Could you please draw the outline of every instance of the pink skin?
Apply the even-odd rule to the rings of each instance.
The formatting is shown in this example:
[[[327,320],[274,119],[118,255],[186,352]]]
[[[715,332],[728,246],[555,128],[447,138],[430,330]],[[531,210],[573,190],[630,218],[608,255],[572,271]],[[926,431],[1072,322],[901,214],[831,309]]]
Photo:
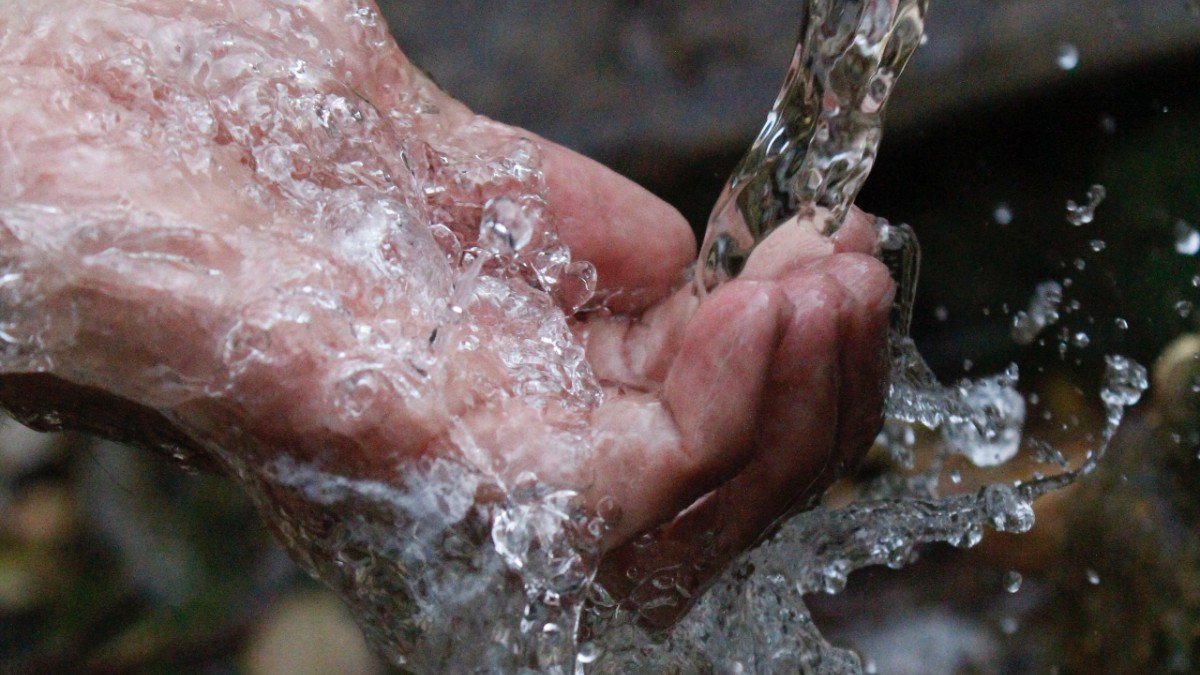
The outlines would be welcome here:
[[[157,432],[111,429],[77,403],[102,390],[106,416],[128,407],[158,417],[191,446],[236,448],[253,467],[283,452],[335,466],[347,475],[389,481],[406,459],[455,452],[449,430],[466,428],[487,452],[494,471],[509,477],[523,469],[580,490],[591,504],[614,497],[624,515],[602,539],[601,580],[620,597],[638,593],[626,569],[671,569],[705,560],[677,582],[698,590],[736,553],[754,544],[788,510],[815,496],[858,461],[879,428],[892,283],[875,254],[871,219],[856,210],[832,241],[802,222],[783,228],[752,258],[744,274],[699,301],[682,279],[696,252],[687,224],[670,206],[601,165],[526,132],[471,114],[414,69],[379,25],[347,20],[352,0],[312,0],[296,8],[280,1],[68,3],[44,11],[41,4],[9,3],[0,13],[0,262],[20,271],[29,290],[16,306],[0,300],[0,313],[33,308],[71,333],[40,366],[47,391],[12,391],[24,368],[9,363],[0,384],[7,406],[19,409],[21,400],[50,401],[67,389],[65,422],[134,440]],[[171,90],[211,101],[236,95],[240,74],[212,69],[182,78],[188,56],[153,51],[216,25],[255,49],[322,64],[322,50],[342,49],[331,78],[312,86],[352,92],[378,111],[400,111],[409,124],[379,122],[379,173],[361,180],[367,191],[408,192],[375,178],[401,175],[400,149],[430,146],[455,159],[483,155],[525,137],[540,153],[547,209],[575,259],[593,262],[609,309],[568,319],[606,393],[603,404],[583,411],[568,405],[534,408],[518,396],[485,403],[514,377],[494,357],[456,355],[447,377],[414,396],[393,388],[379,391],[363,414],[351,419],[333,411],[331,384],[354,345],[318,314],[300,331],[291,324],[269,333],[278,361],[224,379],[220,336],[269,292],[315,285],[340,292],[342,318],[424,335],[433,327],[402,296],[377,309],[367,299],[374,272],[291,236],[323,213],[303,196],[271,192],[273,208],[247,196],[245,185],[262,185],[245,140],[185,129],[210,154],[196,171],[171,130]],[[137,78],[121,80],[100,63],[110,47],[146,37],[149,68],[176,89],[156,90]],[[585,429],[595,446],[585,466],[563,465],[539,455],[539,441],[565,429]],[[423,185],[446,184],[439,203],[456,233],[474,231],[480,198],[434,173]],[[210,283],[162,262],[106,264],[112,250],[176,255],[217,271]],[[651,624],[668,625],[688,605],[686,600],[646,617]],[[165,386],[155,367],[177,373],[191,388]],[[356,187],[355,179],[316,176],[314,184]],[[31,205],[55,209],[36,219],[13,215]],[[648,551],[632,542],[649,531],[660,543]],[[343,149],[321,136],[315,143],[334,156]],[[305,28],[313,39],[294,38],[284,26]],[[505,193],[502,185],[483,188],[483,198]],[[432,105],[438,114],[413,114]]]

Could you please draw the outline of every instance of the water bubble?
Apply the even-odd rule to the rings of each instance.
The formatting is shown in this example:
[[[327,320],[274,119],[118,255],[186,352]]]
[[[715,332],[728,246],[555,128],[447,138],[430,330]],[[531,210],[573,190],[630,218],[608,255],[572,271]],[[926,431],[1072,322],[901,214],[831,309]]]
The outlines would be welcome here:
[[[949,316],[949,312],[947,308],[943,305],[939,305],[935,308],[934,313],[935,319],[940,322],[946,322]]]
[[[1091,339],[1087,333],[1083,332],[1077,332],[1072,337],[1072,345],[1077,348],[1085,348],[1090,345]]]
[[[538,223],[543,217],[541,206],[530,200],[518,200],[507,197],[499,197],[488,200],[484,207],[480,225],[479,244],[494,254],[510,254],[520,250],[530,243]]]
[[[591,300],[595,293],[598,277],[598,273],[594,265],[587,261],[576,261],[568,265],[554,293],[555,298],[568,313],[576,312]]]
[[[1008,204],[1002,202],[996,206],[993,212],[993,219],[996,224],[1003,225],[1008,225],[1012,223],[1013,219],[1013,212]]]
[[[1099,252],[1103,251],[1106,247],[1106,241],[1099,239],[1094,239],[1089,242],[1089,246],[1093,252]]]
[[[1078,48],[1074,45],[1070,43],[1063,43],[1058,48],[1055,59],[1057,64],[1060,69],[1067,71],[1073,70],[1078,66],[1080,56]]]
[[[1127,320],[1123,318],[1118,317],[1114,321],[1116,328],[1121,331],[1125,331],[1129,329],[1129,324]]]
[[[1105,187],[1097,184],[1088,189],[1087,195],[1088,201],[1080,206],[1073,201],[1067,201],[1067,219],[1072,225],[1079,226],[1093,222],[1096,208],[1103,202],[1107,195]]]
[[[1099,574],[1093,569],[1090,568],[1086,570],[1086,576],[1088,583],[1094,586],[1100,584],[1101,580]]]
[[[1023,580],[1022,575],[1018,572],[1014,570],[1010,570],[1004,575],[1003,584],[1005,590],[1009,593],[1016,593],[1020,590]]]
[[[1175,226],[1175,249],[1179,254],[1186,255],[1194,255],[1200,252],[1200,232],[1185,221],[1181,219],[1176,221]]]
[[[1200,288],[1200,274],[1194,275],[1191,279],[1191,284],[1193,287]]]
[[[960,471],[956,469],[949,472],[949,478],[951,482],[956,485],[961,484],[962,480],[962,475]]]
[[[1109,135],[1115,134],[1117,130],[1117,121],[1112,115],[1106,114],[1101,116],[1099,124],[1101,131],[1106,134]]]
[[[1194,310],[1194,303],[1187,300],[1181,300],[1176,302],[1174,307],[1177,313],[1183,318],[1188,318]]]
[[[1081,258],[1077,258],[1072,262],[1075,268],[1080,271],[1085,271],[1087,262]]]

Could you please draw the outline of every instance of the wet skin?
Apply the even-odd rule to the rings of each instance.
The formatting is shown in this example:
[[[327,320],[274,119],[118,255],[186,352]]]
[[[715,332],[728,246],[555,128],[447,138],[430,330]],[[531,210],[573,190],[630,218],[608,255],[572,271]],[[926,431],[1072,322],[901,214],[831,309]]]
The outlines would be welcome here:
[[[593,507],[611,496],[623,513],[601,540],[600,580],[620,598],[641,603],[648,588],[626,578],[628,568],[678,570],[676,584],[695,593],[729,560],[855,465],[879,429],[892,284],[876,253],[872,219],[857,211],[831,240],[805,222],[785,226],[754,255],[741,277],[699,300],[684,279],[697,247],[687,224],[670,206],[607,168],[528,132],[476,116],[442,92],[406,60],[379,22],[361,21],[349,2],[248,2],[6,3],[0,13],[0,263],[17,274],[0,312],[42,317],[60,329],[4,364],[0,393],[8,409],[43,426],[71,426],[150,446],[168,446],[216,467],[212,447],[234,448],[253,467],[286,452],[360,478],[400,482],[408,459],[459,453],[447,430],[464,428],[485,448],[489,470],[511,478],[522,470],[579,490]],[[425,334],[437,322],[417,310],[431,291],[418,273],[382,308],[366,300],[366,290],[386,281],[366,261],[322,246],[343,224],[321,199],[335,188],[366,204],[377,195],[393,195],[419,213],[435,213],[467,244],[478,226],[480,201],[518,188],[501,183],[472,187],[400,160],[415,148],[433,148],[455,161],[495,155],[527,138],[540,160],[546,210],[575,259],[594,263],[605,308],[567,319],[606,395],[595,407],[532,405],[518,396],[491,400],[514,376],[486,354],[449,356],[461,378],[421,383],[418,396],[394,388],[377,393],[365,414],[349,418],[333,404],[331,388],[351,346],[316,313],[302,331],[282,327],[270,333],[276,360],[230,377],[222,335],[267,295],[318,286],[338,295],[338,318],[364,326],[398,324],[401,334]],[[271,100],[238,100],[247,70],[195,65],[236,48],[273,58],[305,59],[316,76],[287,85],[320,93],[340,92],[375,114],[368,151],[354,145],[354,135],[305,141],[312,156],[336,162],[344,150],[367,157],[363,176],[325,175],[319,163],[281,183],[265,179],[260,135],[222,134]],[[592,444],[585,463],[567,464],[539,454],[539,441],[567,428],[584,429]],[[188,125],[178,101],[229,102],[211,127]],[[169,47],[217,29],[233,42],[208,45],[209,55]],[[667,626],[689,605],[683,596],[644,617],[651,625]],[[120,57],[132,44],[152,78],[135,77]],[[422,254],[418,245],[383,237],[399,259]],[[188,260],[217,271],[201,282]],[[659,542],[652,548],[634,545],[647,532]],[[104,256],[118,249],[120,265]],[[501,321],[494,331],[519,329]]]

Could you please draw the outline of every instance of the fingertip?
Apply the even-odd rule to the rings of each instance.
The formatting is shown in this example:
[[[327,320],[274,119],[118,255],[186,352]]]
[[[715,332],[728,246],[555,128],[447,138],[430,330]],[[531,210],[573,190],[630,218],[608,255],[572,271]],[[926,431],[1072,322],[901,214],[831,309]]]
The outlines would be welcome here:
[[[839,230],[832,235],[831,239],[837,253],[858,253],[873,256],[879,255],[879,238],[877,224],[881,219],[866,213],[856,206],[852,206]]]

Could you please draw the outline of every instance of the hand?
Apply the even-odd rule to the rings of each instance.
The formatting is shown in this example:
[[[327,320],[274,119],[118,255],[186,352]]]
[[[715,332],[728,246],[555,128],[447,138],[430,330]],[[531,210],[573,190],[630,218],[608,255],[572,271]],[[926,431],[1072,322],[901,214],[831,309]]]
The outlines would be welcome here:
[[[373,7],[345,1],[176,2],[8,4],[0,15],[0,372],[0,399],[21,418],[44,427],[72,426],[197,457],[254,484],[282,456],[354,479],[401,485],[429,458],[449,458],[505,485],[530,471],[545,482],[578,490],[610,525],[600,541],[602,583],[654,625],[669,625],[722,565],[853,466],[879,429],[892,284],[877,259],[872,221],[858,211],[832,240],[805,222],[784,227],[755,253],[742,277],[698,300],[683,277],[695,254],[694,238],[677,212],[616,173],[534,135],[475,115],[437,89],[394,47]],[[531,226],[526,247],[491,251],[478,238],[481,218]],[[542,269],[568,278],[557,286],[534,273],[559,241],[596,270],[595,298],[576,312],[591,278],[586,264]],[[294,498],[268,489],[269,499]]]

